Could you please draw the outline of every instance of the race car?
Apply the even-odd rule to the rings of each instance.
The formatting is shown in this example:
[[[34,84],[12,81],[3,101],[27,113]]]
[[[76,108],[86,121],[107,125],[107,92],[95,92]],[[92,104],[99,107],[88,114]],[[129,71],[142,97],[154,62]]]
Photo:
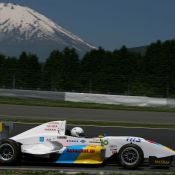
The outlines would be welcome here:
[[[81,164],[102,165],[106,164],[111,161],[121,164],[124,168],[130,169],[134,169],[142,165],[145,159],[149,161],[150,165],[155,166],[163,166],[168,167],[171,165],[175,151],[169,148],[155,142],[138,137],[126,136],[109,136],[90,138],[85,138],[83,129],[79,127],[75,127],[71,130],[66,130],[66,121],[52,121],[33,128],[11,138],[4,140],[0,141],[0,165],[9,165],[14,164],[20,161],[42,162],[46,162],[62,164]]]

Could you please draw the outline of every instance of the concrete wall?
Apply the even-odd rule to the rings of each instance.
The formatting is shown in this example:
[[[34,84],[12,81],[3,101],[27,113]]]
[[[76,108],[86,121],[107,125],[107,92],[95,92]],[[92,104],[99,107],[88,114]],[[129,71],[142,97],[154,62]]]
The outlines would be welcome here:
[[[134,96],[129,96],[113,95],[97,94],[79,93],[69,93],[69,92],[65,94],[65,101],[83,102],[90,103],[95,103],[112,104],[122,105],[135,106],[165,106],[172,104],[173,101],[174,104],[172,105],[175,105],[175,100],[169,101],[167,100],[169,99],[157,98],[144,97]],[[169,104],[167,103],[169,102]]]
[[[101,94],[78,93],[66,92],[59,92],[43,91],[23,90],[22,90],[1,89],[0,90],[0,96],[9,97],[28,98],[36,98],[41,99],[58,100],[63,101],[80,102],[93,103],[112,104],[122,105],[135,106],[155,106],[160,107],[164,106],[175,107],[175,99],[155,98],[148,97],[132,96],[111,95]]]
[[[46,91],[40,91],[28,90],[24,90],[8,89],[0,89],[0,96],[9,97],[27,98],[33,98],[44,99],[57,100],[64,101],[65,99],[65,94],[64,92],[60,92]]]

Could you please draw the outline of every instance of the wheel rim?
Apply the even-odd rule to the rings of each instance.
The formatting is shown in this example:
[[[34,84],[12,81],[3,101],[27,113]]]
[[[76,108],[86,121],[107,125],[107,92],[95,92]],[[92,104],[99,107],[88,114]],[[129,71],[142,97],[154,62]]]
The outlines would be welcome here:
[[[8,161],[12,159],[14,155],[14,150],[12,146],[10,144],[6,143],[4,145],[3,143],[0,147],[0,159],[4,161]]]
[[[126,165],[130,165],[130,166],[134,165],[138,162],[139,158],[139,154],[138,150],[132,147],[129,147],[125,149],[122,151],[121,157],[121,161]]]

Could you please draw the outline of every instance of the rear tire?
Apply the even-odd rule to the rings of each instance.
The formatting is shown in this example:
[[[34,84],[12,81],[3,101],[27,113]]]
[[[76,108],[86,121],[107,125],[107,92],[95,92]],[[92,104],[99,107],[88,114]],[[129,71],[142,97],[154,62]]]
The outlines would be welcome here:
[[[143,152],[140,147],[134,144],[128,144],[126,145],[125,145],[120,149],[119,154],[119,159],[120,163],[124,168],[131,169],[135,169],[140,166],[143,162],[144,159]]]
[[[16,142],[12,140],[8,139],[6,140],[2,140],[0,143],[0,164],[8,165],[12,165],[13,164],[18,163],[19,159],[20,159],[21,149],[20,145]]]

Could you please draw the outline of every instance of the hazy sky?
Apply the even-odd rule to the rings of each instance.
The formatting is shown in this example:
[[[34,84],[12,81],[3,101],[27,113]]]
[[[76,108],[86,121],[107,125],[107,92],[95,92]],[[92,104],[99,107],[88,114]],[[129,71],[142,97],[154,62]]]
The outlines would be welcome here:
[[[175,0],[0,0],[0,2],[11,2],[23,5],[28,6],[38,11],[51,19],[63,27],[67,29],[75,34],[79,36],[86,41],[96,46],[101,46],[107,49],[113,50],[114,49],[119,48],[123,45],[130,47],[141,46],[160,39],[162,40],[173,39],[175,38]]]

